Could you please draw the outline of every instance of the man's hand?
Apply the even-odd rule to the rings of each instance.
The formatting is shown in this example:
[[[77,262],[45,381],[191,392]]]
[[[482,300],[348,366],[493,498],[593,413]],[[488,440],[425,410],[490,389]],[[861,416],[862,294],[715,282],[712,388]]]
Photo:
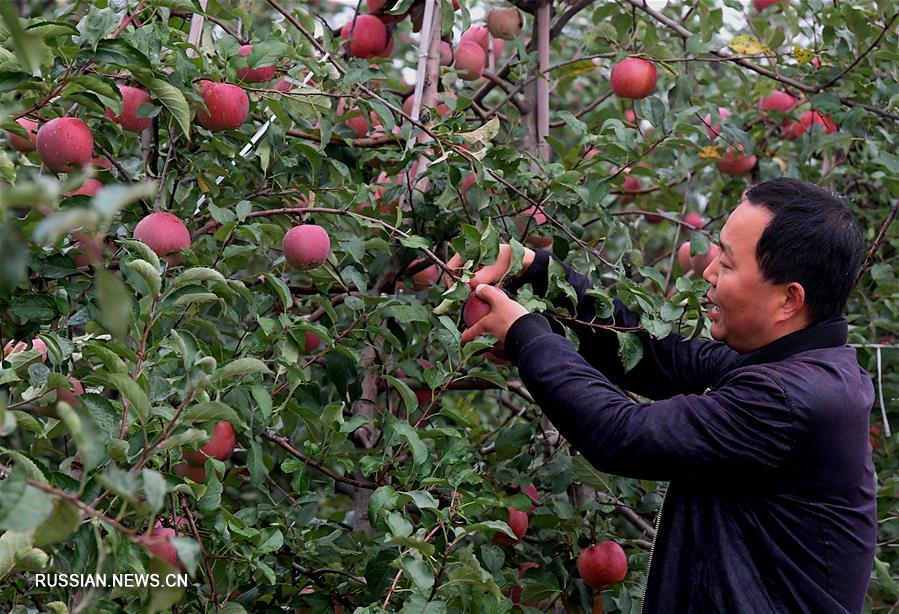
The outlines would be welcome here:
[[[511,266],[512,250],[510,244],[501,244],[496,261],[492,264],[481,267],[470,281],[469,285],[473,290],[480,284],[494,285],[504,279]],[[531,265],[536,255],[535,251],[525,247],[522,259],[522,266],[518,273],[519,275],[525,272]],[[463,263],[462,255],[455,253],[447,264],[447,268],[457,273],[461,270]],[[453,284],[453,280],[449,275],[444,275],[444,284],[449,287]]]
[[[475,288],[475,294],[489,305],[490,311],[476,323],[463,332],[461,338],[461,345],[464,345],[481,335],[492,334],[498,338],[497,348],[501,348],[505,343],[507,333],[512,324],[520,317],[529,313],[524,307],[507,296],[502,290],[486,284],[481,284]]]

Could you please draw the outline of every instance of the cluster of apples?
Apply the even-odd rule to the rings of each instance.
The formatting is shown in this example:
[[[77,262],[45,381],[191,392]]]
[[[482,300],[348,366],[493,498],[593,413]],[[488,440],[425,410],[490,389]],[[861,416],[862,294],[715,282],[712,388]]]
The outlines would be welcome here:
[[[822,127],[826,136],[839,129],[830,116],[815,110],[809,110],[800,114],[799,120],[784,117],[781,124],[781,134],[788,140],[798,139],[813,126],[818,125]],[[718,169],[725,174],[736,176],[747,174],[757,165],[758,157],[754,155],[746,155],[736,148],[728,147],[717,163]],[[801,104],[800,100],[786,92],[775,90],[760,100],[758,106],[761,118],[766,121],[771,121],[768,112],[788,114]],[[720,124],[714,124],[710,113],[704,117],[708,136],[713,142],[720,134],[721,128]],[[727,108],[719,107],[718,116],[725,121],[733,113]]]

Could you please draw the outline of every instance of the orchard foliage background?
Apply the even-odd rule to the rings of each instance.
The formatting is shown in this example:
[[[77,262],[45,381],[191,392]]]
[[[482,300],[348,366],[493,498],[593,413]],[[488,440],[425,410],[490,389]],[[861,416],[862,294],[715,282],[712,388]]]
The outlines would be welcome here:
[[[54,174],[37,156],[4,146],[0,156],[0,339],[26,342],[0,365],[0,603],[4,611],[110,611],[175,607],[182,612],[284,607],[298,611],[509,611],[514,584],[526,610],[591,609],[595,597],[576,572],[576,556],[589,544],[609,538],[621,543],[629,559],[628,577],[601,593],[605,611],[637,611],[663,485],[597,473],[559,438],[508,366],[485,360],[484,342],[458,347],[465,283],[447,288],[413,275],[461,250],[473,265],[493,260],[500,242],[545,244],[598,282],[597,295],[620,298],[643,314],[642,325],[653,334],[703,335],[702,276],[679,268],[676,250],[685,239],[702,255],[748,184],[783,175],[802,177],[848,195],[873,250],[849,308],[852,343],[894,345],[899,327],[896,224],[889,226],[899,192],[899,62],[896,5],[892,1],[790,0],[761,10],[734,0],[652,3],[635,0],[517,0],[525,26],[480,81],[461,81],[435,52],[419,66],[420,36],[411,32],[413,16],[397,21],[389,58],[357,59],[340,46],[339,29],[353,18],[355,3],[264,1],[121,0],[113,2],[22,2],[2,4],[0,83],[3,129],[25,138],[14,119],[82,118],[92,131],[94,163],[81,172]],[[897,445],[883,423],[879,396],[871,415],[882,533],[867,608],[893,609],[899,596]],[[186,590],[35,589],[32,572],[136,573],[168,567],[144,547],[153,526],[178,533],[170,542],[193,582]],[[239,129],[210,132],[195,121],[201,79],[242,84],[249,97],[249,116]],[[156,209],[183,219],[193,239],[181,263],[167,263],[131,236],[137,222]],[[303,221],[320,224],[330,233],[331,255],[320,268],[303,272],[284,263],[284,232]],[[652,95],[636,102],[611,94],[610,66],[632,54],[654,62],[659,79]],[[859,362],[879,377],[887,416],[899,426],[897,349],[860,348]],[[444,35],[455,46],[471,22],[506,2],[439,0],[435,13]],[[234,425],[237,449],[186,473],[182,455],[201,447],[220,420]],[[121,113],[120,84],[146,89],[152,100],[136,113],[153,121],[143,133],[126,132],[104,112]],[[417,72],[425,108],[442,99],[441,113],[400,113]],[[90,266],[76,266],[77,241],[106,236],[103,255]],[[745,176],[723,174],[717,160],[741,153],[759,160]],[[798,98],[789,111],[760,111],[758,102],[776,89]],[[506,524],[508,507],[530,513],[527,533],[516,544]],[[812,110],[833,120],[835,131],[821,121],[788,140],[790,123]],[[236,71],[274,65],[278,73],[271,82],[242,83]],[[619,333],[622,361],[640,358],[633,334]],[[422,1],[400,0],[392,12],[429,16]],[[90,176],[104,184],[96,194],[67,196]],[[531,309],[553,308],[523,288],[518,299]],[[238,154],[271,116],[271,125],[244,158]],[[189,38],[193,15],[205,15],[198,40]],[[569,291],[554,270],[550,294]],[[66,395],[70,376],[87,392]],[[248,58],[236,53],[243,42],[256,45]],[[536,485],[537,507],[520,490]],[[46,344],[46,362],[32,340]]]

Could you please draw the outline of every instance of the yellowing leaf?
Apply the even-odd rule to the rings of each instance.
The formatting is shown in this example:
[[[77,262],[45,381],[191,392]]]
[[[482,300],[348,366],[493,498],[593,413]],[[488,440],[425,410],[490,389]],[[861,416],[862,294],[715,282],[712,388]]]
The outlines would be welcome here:
[[[198,185],[200,189],[204,194],[209,192],[209,188],[207,183],[205,182],[201,176],[197,176],[197,179]]]
[[[716,159],[720,157],[717,149],[714,145],[710,145],[703,148],[699,153],[699,157],[702,159]]]
[[[743,34],[734,38],[728,45],[735,53],[746,55],[757,55],[763,53],[770,53],[771,50],[758,39],[755,35]]]
[[[800,64],[804,64],[809,62],[814,58],[814,52],[804,49],[798,45],[795,45],[793,51],[793,56]]]

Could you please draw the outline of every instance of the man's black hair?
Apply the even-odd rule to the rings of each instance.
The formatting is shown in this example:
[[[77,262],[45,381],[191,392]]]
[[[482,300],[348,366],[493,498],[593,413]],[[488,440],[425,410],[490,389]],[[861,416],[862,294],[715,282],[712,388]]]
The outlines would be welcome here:
[[[854,285],[864,257],[864,240],[855,218],[842,197],[812,183],[792,178],[780,178],[755,185],[744,194],[751,204],[764,207],[773,213],[756,246],[756,257],[762,277],[775,284],[797,282],[803,286],[810,324],[841,315]]]

